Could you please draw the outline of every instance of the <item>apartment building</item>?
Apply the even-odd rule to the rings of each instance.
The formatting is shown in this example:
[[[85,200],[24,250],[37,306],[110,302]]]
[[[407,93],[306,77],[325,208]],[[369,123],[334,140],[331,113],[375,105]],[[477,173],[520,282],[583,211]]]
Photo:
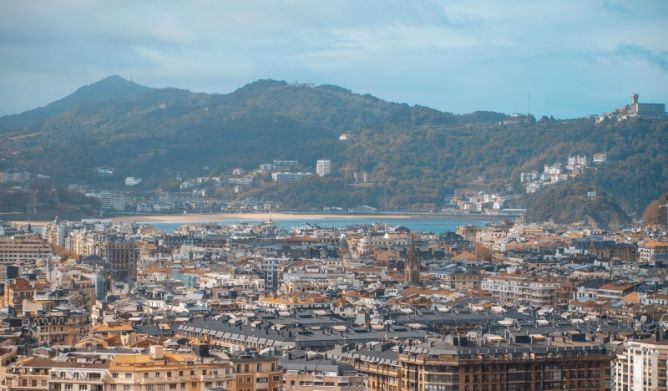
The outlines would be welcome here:
[[[20,360],[7,368],[4,378],[0,382],[0,391],[17,391],[21,390],[42,391],[48,391],[48,385],[49,371],[55,363],[51,359],[39,357],[28,357]]]
[[[97,359],[90,362],[78,362],[74,361],[62,362],[54,362],[53,367],[48,372],[48,391],[104,391],[110,389],[105,387],[111,382],[111,378],[108,369],[111,363],[107,360]]]
[[[368,391],[447,391],[556,390],[608,390],[609,357],[604,347],[583,343],[564,341],[550,343],[511,343],[504,341],[490,341],[482,343],[471,343],[461,339],[457,341],[442,341],[404,347],[401,351],[359,351],[353,354],[352,360],[355,368],[367,377]]]
[[[114,356],[111,360],[109,368],[110,381],[107,390],[116,391],[202,391],[220,387],[229,388],[231,377],[232,367],[229,361],[212,356],[202,357],[190,353],[184,354],[169,352],[165,352],[163,346],[151,346],[150,353],[142,354],[122,354]]]
[[[147,354],[113,354],[107,358],[94,357],[86,358],[51,359],[31,356],[9,366],[4,378],[0,383],[0,391],[36,390],[41,391],[204,391],[224,389],[228,391],[279,391],[282,383],[282,371],[277,358],[259,356],[253,352],[245,352],[234,356],[210,355],[204,346],[198,347],[200,354],[165,352],[163,346],[152,346]]]
[[[5,284],[3,302],[4,300],[4,306],[9,306],[14,308],[17,314],[21,314],[23,311],[23,305],[24,301],[31,302],[35,296],[36,292],[49,288],[49,283],[44,280],[30,280],[23,278],[17,278],[9,281]]]
[[[88,335],[88,331],[90,323],[87,311],[78,311],[63,309],[56,309],[47,312],[22,317],[22,324],[29,330],[29,334],[35,342],[41,345],[47,345],[51,346],[56,345],[72,346]]]
[[[273,172],[272,175],[272,181],[281,184],[289,184],[298,182],[312,175],[311,173],[295,172]]]
[[[479,289],[484,278],[483,273],[465,272],[455,272],[451,273],[441,273],[435,274],[435,276],[445,288],[456,290]]]
[[[18,236],[0,237],[0,265],[15,264],[20,264],[36,260],[45,259],[53,255],[51,248],[46,242],[37,236],[29,235]]]
[[[498,275],[498,276],[486,278],[481,283],[481,289],[500,299],[502,303],[540,306],[557,304],[562,296],[561,282],[557,281],[539,279],[534,276],[518,275]]]
[[[322,177],[330,174],[331,172],[331,161],[329,160],[317,160],[316,165],[316,172],[318,176]]]
[[[283,381],[283,391],[317,391],[325,389],[329,391],[365,391],[364,379],[351,365],[331,360],[315,359],[311,360],[305,359],[292,360],[283,360],[281,364],[284,370]]]
[[[114,238],[111,238],[100,245],[99,255],[107,260],[108,269],[111,273],[112,278],[116,281],[122,281],[124,282],[129,280],[136,281],[137,277],[137,263],[139,255],[139,251],[136,242],[130,241],[126,241]]]
[[[635,391],[668,390],[668,341],[629,341],[624,344],[623,348],[617,355],[613,362],[612,367],[613,391]]]
[[[652,265],[661,265],[668,264],[668,242],[665,242],[649,240],[639,243],[638,251],[639,255],[639,261],[642,263]]]
[[[235,354],[229,355],[229,359],[232,366],[232,378],[227,387],[227,391],[281,391],[283,382],[283,372],[277,357],[267,356],[262,356],[253,350],[248,350]]]

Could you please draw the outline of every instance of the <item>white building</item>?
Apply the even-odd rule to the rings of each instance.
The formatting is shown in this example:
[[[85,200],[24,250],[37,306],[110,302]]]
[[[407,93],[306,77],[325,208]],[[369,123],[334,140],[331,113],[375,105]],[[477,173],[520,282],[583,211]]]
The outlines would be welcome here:
[[[279,183],[294,183],[299,181],[313,174],[309,173],[304,173],[300,172],[296,173],[290,172],[273,172],[272,175],[272,181]]]
[[[657,265],[668,264],[668,242],[655,241],[651,240],[649,240],[638,243],[638,247],[639,261],[644,264]]]
[[[321,177],[328,175],[331,173],[331,161],[329,160],[317,160],[316,165],[316,173]]]
[[[500,299],[503,303],[541,306],[554,304],[561,287],[561,283],[554,281],[541,281],[529,278],[518,278],[498,276],[487,278],[481,282],[481,289]]]
[[[116,195],[111,197],[110,204],[111,209],[115,210],[116,211],[124,211],[126,207],[126,200],[124,196],[120,195]]]
[[[607,161],[607,153],[595,153],[592,160],[594,164],[601,164]]]
[[[617,355],[613,362],[611,378],[613,385],[612,390],[617,391],[633,390],[634,391],[667,390],[668,386],[667,376],[668,346],[668,341],[650,342],[630,341],[625,344],[623,352]]]
[[[142,182],[142,180],[141,178],[133,177],[126,177],[124,182],[126,186],[133,186],[137,185]]]

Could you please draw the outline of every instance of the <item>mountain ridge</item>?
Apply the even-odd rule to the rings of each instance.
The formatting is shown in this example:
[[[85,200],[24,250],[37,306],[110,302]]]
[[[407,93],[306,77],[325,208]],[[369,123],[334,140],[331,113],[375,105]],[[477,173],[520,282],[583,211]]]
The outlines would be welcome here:
[[[137,87],[106,100],[95,97],[74,103],[64,111],[35,120],[29,120],[17,127],[2,125],[6,117],[0,118],[0,168],[15,168],[87,183],[120,184],[122,176],[139,176],[153,179],[144,181],[146,188],[167,186],[174,171],[186,172],[190,175],[218,175],[237,167],[252,169],[261,163],[276,160],[299,160],[308,171],[317,159],[331,158],[335,168],[332,177],[295,184],[289,189],[263,182],[238,194],[223,194],[227,197],[282,198],[288,206],[307,207],[371,205],[384,208],[437,208],[445,204],[455,188],[470,188],[474,178],[484,178],[484,189],[495,192],[510,186],[520,193],[519,174],[525,170],[542,169],[542,165],[566,160],[569,155],[607,152],[610,161],[577,179],[600,189],[619,201],[627,212],[638,213],[650,200],[667,191],[665,177],[668,167],[665,137],[668,127],[666,120],[595,123],[590,117],[565,121],[488,112],[458,115],[416,105],[388,102],[368,94],[358,94],[337,86],[315,86],[264,79],[247,84],[228,94],[207,94],[172,88]],[[368,172],[373,179],[373,186],[355,188],[349,181],[353,171]],[[113,166],[118,178],[97,178],[94,167]],[[338,140],[342,132],[348,135],[348,141]]]
[[[54,115],[60,114],[79,105],[102,102],[119,98],[126,97],[152,90],[152,88],[129,81],[117,75],[111,75],[100,80],[81,87],[66,96],[46,105],[15,114],[11,114],[0,117],[0,130],[5,130],[12,127],[18,127],[27,125],[31,121],[42,120]]]

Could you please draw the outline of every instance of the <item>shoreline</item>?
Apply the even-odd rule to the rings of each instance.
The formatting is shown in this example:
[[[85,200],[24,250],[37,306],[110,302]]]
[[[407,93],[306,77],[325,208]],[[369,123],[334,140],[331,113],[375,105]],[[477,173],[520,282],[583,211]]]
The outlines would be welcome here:
[[[131,222],[140,223],[180,223],[185,224],[190,223],[194,224],[212,222],[218,222],[222,220],[233,220],[266,221],[270,220],[277,221],[310,220],[363,219],[406,219],[419,218],[427,220],[434,219],[454,218],[464,220],[497,220],[517,217],[510,215],[483,215],[461,214],[423,213],[412,213],[408,212],[355,214],[317,213],[299,213],[281,212],[279,213],[223,213],[201,214],[185,214],[145,215],[118,216],[99,219],[107,219],[115,223]],[[22,221],[12,221],[13,224],[22,225],[30,224],[37,227],[43,226],[50,222],[45,220],[33,221],[20,220]]]

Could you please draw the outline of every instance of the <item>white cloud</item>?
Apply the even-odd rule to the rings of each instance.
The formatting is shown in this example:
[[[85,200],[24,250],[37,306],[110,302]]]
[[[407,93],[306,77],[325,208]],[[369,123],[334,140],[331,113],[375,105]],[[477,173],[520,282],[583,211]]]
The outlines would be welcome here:
[[[660,87],[668,84],[668,74],[640,59],[661,61],[668,50],[668,2],[616,0],[589,1],[569,0],[552,1],[442,0],[411,2],[401,0],[335,1],[213,1],[95,1],[55,0],[44,2],[0,0],[0,112],[9,113],[27,109],[54,99],[110,73],[132,76],[141,83],[209,91],[230,90],[260,77],[286,78],[292,81],[339,84],[360,92],[369,92],[396,100],[428,105],[447,110],[470,111],[482,108],[504,110],[525,106],[527,87],[551,96],[556,112],[545,106],[545,113],[560,115],[589,114],[596,94],[591,91],[593,75],[598,86],[617,84],[621,79],[648,89],[641,94],[668,98],[668,92]],[[617,53],[620,47],[644,49],[630,52]],[[509,101],[509,96],[517,96],[516,102]]]

